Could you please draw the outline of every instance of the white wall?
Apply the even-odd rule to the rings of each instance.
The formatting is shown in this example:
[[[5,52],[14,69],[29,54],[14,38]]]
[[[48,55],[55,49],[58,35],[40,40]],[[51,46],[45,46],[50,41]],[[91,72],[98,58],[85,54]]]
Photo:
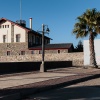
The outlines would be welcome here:
[[[0,24],[1,25],[9,25],[9,28],[0,28],[0,43],[3,43],[3,35],[6,35],[6,43],[11,43],[11,22],[7,21],[5,22]],[[16,25],[14,25],[14,42],[16,42],[16,34],[20,34],[20,42],[25,42],[25,36],[26,32],[25,29],[22,28]]]
[[[89,65],[90,63],[90,57],[89,44],[89,40],[84,40],[84,65]],[[94,45],[95,53],[97,64],[98,65],[100,65],[100,40],[99,39],[95,39],[97,40],[94,40]]]
[[[9,25],[9,28],[0,28],[0,43],[3,43],[3,35],[6,35],[6,42],[10,43],[11,41],[11,23],[7,21],[1,24],[0,25]]]
[[[25,36],[26,32],[25,34],[25,29],[22,28],[16,25],[14,25],[14,42],[16,42],[16,35],[19,34],[20,34],[20,42],[25,42]]]

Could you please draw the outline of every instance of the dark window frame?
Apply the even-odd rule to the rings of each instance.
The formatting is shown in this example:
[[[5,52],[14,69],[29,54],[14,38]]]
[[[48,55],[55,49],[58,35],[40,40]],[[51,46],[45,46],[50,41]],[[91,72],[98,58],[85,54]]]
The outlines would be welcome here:
[[[20,34],[16,34],[16,42],[20,42]]]
[[[60,50],[58,50],[58,53],[60,53]]]
[[[31,54],[34,54],[34,51],[32,49]]]
[[[21,55],[25,55],[25,51],[21,51]]]
[[[6,43],[7,35],[3,35],[3,43]]]
[[[7,56],[10,56],[11,54],[11,52],[9,51],[7,51]]]
[[[4,29],[4,24],[3,27]]]

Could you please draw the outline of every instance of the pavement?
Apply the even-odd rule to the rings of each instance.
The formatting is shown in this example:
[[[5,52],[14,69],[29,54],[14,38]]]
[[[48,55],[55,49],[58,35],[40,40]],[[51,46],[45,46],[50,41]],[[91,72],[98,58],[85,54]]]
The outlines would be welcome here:
[[[75,75],[76,74],[71,74],[67,73],[69,74],[63,73],[55,73],[45,72],[47,73],[42,73],[30,74],[32,73],[25,75],[18,76],[20,75],[16,76],[13,76],[0,78],[0,89],[4,89],[17,86],[28,84],[39,82],[40,82],[52,79],[61,78],[67,76]]]
[[[100,78],[95,78],[97,79],[92,79],[87,81],[75,84],[76,85],[65,86],[61,88],[54,89],[47,91],[35,94],[32,95],[27,98],[26,100],[100,100]]]
[[[29,95],[34,94],[45,91],[52,89],[57,88],[61,86],[66,86],[64,85],[68,86],[72,85],[76,83],[87,81],[90,79],[99,78],[100,76],[100,69],[91,68],[87,69],[75,67],[70,67],[66,68],[62,68],[49,70],[47,72],[43,73],[38,72],[34,73],[35,72],[31,73],[18,74],[5,76],[0,76],[0,99],[3,100],[16,100],[28,97]],[[61,99],[64,100],[66,99]],[[42,100],[41,98],[40,100]]]

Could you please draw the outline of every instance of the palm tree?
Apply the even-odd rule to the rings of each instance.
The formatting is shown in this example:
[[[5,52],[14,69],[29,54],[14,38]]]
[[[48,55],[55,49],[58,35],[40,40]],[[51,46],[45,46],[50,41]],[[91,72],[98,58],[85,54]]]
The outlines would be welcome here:
[[[90,56],[90,66],[98,68],[96,67],[98,67],[96,61],[95,56],[94,43],[94,39],[100,32],[100,12],[96,12],[98,11],[94,8],[95,9],[87,9],[86,12],[84,12],[81,16],[77,17],[78,22],[76,23],[75,23],[73,31],[73,34],[77,35],[76,36],[76,38],[81,38],[85,37],[89,35],[89,42]]]

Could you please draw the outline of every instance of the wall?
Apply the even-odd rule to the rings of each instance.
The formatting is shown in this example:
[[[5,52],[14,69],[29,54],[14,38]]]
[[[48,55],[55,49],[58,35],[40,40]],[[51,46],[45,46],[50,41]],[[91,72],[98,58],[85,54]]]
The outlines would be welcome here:
[[[29,50],[28,47],[28,43],[26,42],[27,43],[23,43],[17,42],[19,43],[4,43],[2,44],[1,42],[0,46],[1,50],[0,51],[0,56],[6,56],[7,55],[7,51],[10,51],[11,54],[9,55],[19,55],[21,51],[25,51],[25,54],[34,54],[32,53],[37,54],[41,54],[42,52],[42,50]],[[45,50],[45,54],[57,54],[64,53],[73,52],[67,49],[55,49],[53,50]],[[27,42],[27,39],[26,40]]]
[[[3,35],[6,35],[6,41],[7,43],[11,43],[12,38],[14,42],[16,42],[16,34],[20,34],[20,42],[25,42],[25,31],[26,33],[25,29],[22,28],[16,25],[11,24],[9,21],[5,21],[7,22],[4,22],[1,24],[0,25],[4,25],[4,28],[0,28],[0,34],[1,40],[0,38],[0,43],[3,43]],[[5,25],[9,25],[9,28],[6,27],[5,29]],[[10,33],[12,33],[12,26],[13,28],[13,34]],[[14,36],[12,37],[11,35],[12,35]]]
[[[10,73],[13,72],[11,73],[16,72],[29,71],[33,71],[40,70],[40,68],[41,62],[9,62],[3,63],[4,62],[0,63],[0,74]],[[48,69],[63,68],[67,67],[71,67],[72,66],[72,62],[70,61],[47,61],[49,62],[45,62],[45,68]]]
[[[14,42],[16,42],[16,35],[19,34],[20,34],[20,42],[25,42],[25,36],[26,30],[16,25],[14,25]]]
[[[0,24],[1,25],[5,25],[9,25],[9,28],[5,28],[6,27],[4,26],[4,28],[1,28],[0,29],[0,43],[3,43],[3,35],[6,35],[6,42],[11,43],[11,23],[7,21]]]
[[[84,65],[90,65],[90,57],[89,44],[89,40],[84,40]],[[94,46],[96,58],[97,65],[100,65],[100,46],[99,48],[100,43],[100,39],[96,39],[95,41],[94,39]]]
[[[52,50],[45,50],[45,53],[57,53],[55,54],[62,53],[68,53],[68,49],[56,49]],[[58,50],[59,50],[59,51],[58,52]]]
[[[83,66],[83,56],[84,56],[83,52],[79,52],[81,53],[68,53],[54,54],[45,54],[45,61],[72,61],[72,65],[75,66]],[[35,62],[43,60],[42,59],[42,55],[40,54],[32,54],[34,55],[31,54],[29,55],[22,55],[16,56],[18,55],[14,56],[0,56],[0,62],[25,62],[30,61]]]
[[[0,56],[6,56],[7,55],[7,51],[10,51],[10,54],[13,55],[18,55],[22,52],[20,51],[26,51],[26,55],[27,54],[29,53],[28,48],[28,33],[22,28],[14,24],[14,25],[10,23],[12,22],[7,21],[0,24],[1,25],[9,25],[9,28],[4,26],[4,28],[0,28],[0,38],[1,36],[0,43]],[[16,43],[16,34],[20,34],[21,35],[20,40],[21,41]],[[6,35],[6,43],[3,43],[3,35]]]
[[[5,44],[0,43],[0,56],[7,56],[7,51],[11,51],[11,55],[19,55],[21,51],[25,51],[26,50],[26,54],[30,52],[27,52],[29,50],[27,49],[28,47],[28,43],[9,43],[11,44],[7,43],[3,43]]]

